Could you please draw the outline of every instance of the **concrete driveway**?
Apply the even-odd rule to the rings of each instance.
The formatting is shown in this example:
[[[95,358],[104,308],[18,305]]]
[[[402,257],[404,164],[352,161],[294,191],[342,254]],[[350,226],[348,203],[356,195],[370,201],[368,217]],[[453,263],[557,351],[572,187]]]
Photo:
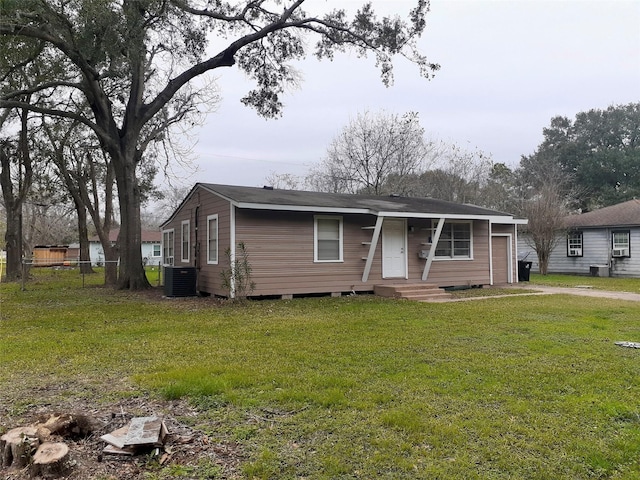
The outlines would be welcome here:
[[[611,291],[599,290],[587,287],[557,287],[522,284],[513,285],[513,288],[518,288],[537,291],[540,294],[565,294],[592,297],[615,299],[633,301],[640,301],[640,294],[636,293]]]

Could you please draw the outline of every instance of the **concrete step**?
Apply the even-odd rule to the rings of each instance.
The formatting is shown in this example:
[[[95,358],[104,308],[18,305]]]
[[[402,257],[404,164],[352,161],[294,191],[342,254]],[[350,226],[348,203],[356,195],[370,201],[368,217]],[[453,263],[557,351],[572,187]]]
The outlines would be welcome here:
[[[395,298],[402,298],[414,301],[444,300],[450,298],[450,294],[434,284],[400,284],[396,285],[378,285],[374,286],[374,294],[381,296]]]

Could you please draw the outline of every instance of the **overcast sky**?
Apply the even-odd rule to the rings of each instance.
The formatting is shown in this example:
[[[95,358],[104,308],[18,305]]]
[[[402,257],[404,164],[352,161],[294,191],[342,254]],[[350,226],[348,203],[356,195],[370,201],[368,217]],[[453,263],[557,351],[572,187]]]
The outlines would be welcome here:
[[[542,140],[542,130],[554,115],[573,117],[580,111],[640,101],[640,1],[616,0],[605,1],[567,0],[432,0],[426,31],[419,44],[430,61],[441,65],[441,69],[430,82],[420,77],[416,67],[399,59],[395,65],[395,83],[390,89],[383,86],[373,61],[342,54],[333,62],[318,62],[312,57],[300,65],[303,81],[300,89],[287,93],[283,118],[265,121],[252,110],[240,104],[239,100],[251,87],[244,75],[234,68],[216,72],[222,100],[216,112],[209,114],[205,124],[194,136],[196,143],[192,155],[199,171],[183,181],[186,185],[201,182],[262,186],[271,172],[304,175],[310,166],[322,159],[331,140],[359,112],[385,110],[392,113],[418,112],[427,137],[442,140],[490,154],[494,162],[517,166],[521,155],[532,153]],[[378,12],[407,12],[415,2],[408,0],[372,0]],[[308,0],[305,10],[312,11],[314,7],[360,6],[365,0]]]

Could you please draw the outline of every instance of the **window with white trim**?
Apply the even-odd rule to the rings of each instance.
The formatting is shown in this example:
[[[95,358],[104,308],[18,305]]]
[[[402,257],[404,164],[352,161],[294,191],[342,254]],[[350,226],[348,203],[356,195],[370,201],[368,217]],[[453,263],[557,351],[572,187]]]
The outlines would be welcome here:
[[[314,262],[339,262],[343,261],[343,218],[340,216],[314,216]]]
[[[169,230],[164,230],[162,238],[163,265],[168,266],[174,265],[174,228]]]
[[[214,215],[209,215],[207,218],[207,264],[218,264],[218,215],[216,214]]]
[[[160,257],[162,254],[162,248],[161,244],[154,244],[153,247],[152,256],[155,257]]]
[[[612,257],[630,257],[630,231],[616,231],[612,232]]]
[[[439,240],[436,246],[435,257],[441,259],[449,258],[452,259],[472,259],[472,222],[446,222],[443,227]],[[435,232],[437,221],[432,224],[432,230]]]
[[[185,220],[181,222],[181,262],[189,262],[190,258],[190,220]]]
[[[583,257],[583,232],[579,231],[575,231],[573,232],[569,232],[567,236],[567,257]]]

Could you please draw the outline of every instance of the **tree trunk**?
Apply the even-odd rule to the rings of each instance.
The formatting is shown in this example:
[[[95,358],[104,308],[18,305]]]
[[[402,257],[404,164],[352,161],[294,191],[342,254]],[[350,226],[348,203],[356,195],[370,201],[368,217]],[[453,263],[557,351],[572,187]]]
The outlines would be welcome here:
[[[22,206],[24,198],[23,191],[20,187],[26,186],[22,180],[22,172],[19,173],[21,186],[19,185],[16,192],[12,176],[11,165],[11,160],[5,149],[6,147],[4,144],[0,146],[0,182],[6,215],[6,228],[5,237],[7,257],[6,272],[6,277],[7,281],[16,281],[20,279],[22,275],[23,235],[23,221]],[[25,181],[30,181],[30,177],[25,177]]]
[[[80,246],[79,251],[80,273],[85,274],[91,274],[95,273],[90,262],[90,251],[88,235],[87,218],[87,213],[86,209],[82,203],[78,203],[74,195],[74,203],[76,208],[78,223],[79,244]]]
[[[118,278],[118,245],[112,245],[108,242],[102,244],[103,250],[105,257],[105,285],[113,287],[117,286]]]
[[[140,290],[150,288],[142,260],[141,219],[140,214],[141,194],[136,175],[136,163],[135,158],[121,158],[121,166],[114,162],[120,209],[121,223],[118,241],[120,264],[117,288],[121,289]],[[130,155],[131,157],[135,157],[134,153]]]
[[[22,253],[23,248],[22,237],[22,218],[21,205],[16,208],[15,205],[9,203],[5,196],[6,216],[6,231],[5,235],[6,249],[6,281],[18,281],[22,275]]]

